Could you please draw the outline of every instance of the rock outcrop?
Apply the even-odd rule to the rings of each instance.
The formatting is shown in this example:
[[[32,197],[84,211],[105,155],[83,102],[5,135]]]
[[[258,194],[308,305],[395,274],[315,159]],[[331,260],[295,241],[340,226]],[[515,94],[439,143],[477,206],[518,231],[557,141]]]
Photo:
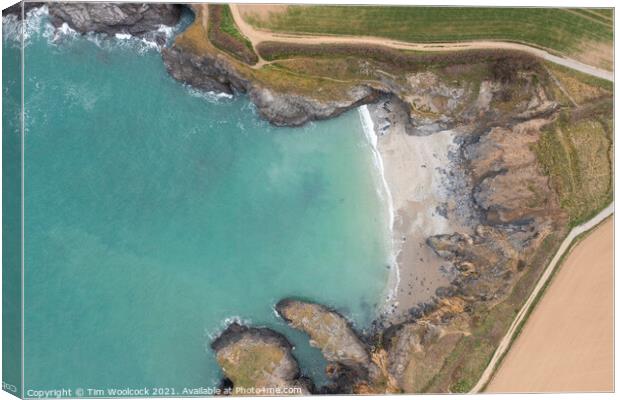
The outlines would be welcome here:
[[[159,3],[109,3],[105,2],[99,3],[67,3],[49,2],[48,5],[50,22],[58,28],[65,22],[73,29],[80,33],[95,32],[105,33],[111,35],[118,33],[123,33],[135,35],[142,35],[156,30],[162,25],[173,26],[178,23],[181,13],[181,9],[179,5]]]
[[[322,305],[293,299],[284,299],[277,303],[276,312],[294,328],[301,330],[310,336],[310,345],[319,348],[327,361],[353,368],[366,367],[370,361],[368,352],[365,346],[355,333],[346,319],[336,312]]]
[[[390,374],[388,367],[388,355],[385,349],[368,346],[354,330],[346,319],[337,312],[319,304],[295,299],[284,299],[277,303],[276,310],[280,316],[288,322],[291,327],[298,329],[308,334],[312,346],[320,349],[325,359],[330,363],[327,368],[327,373],[332,382],[321,389],[321,393],[354,393],[359,394],[382,393],[399,393],[398,385]]]
[[[302,125],[309,121],[327,119],[337,116],[348,110],[376,100],[382,94],[371,87],[362,85],[352,87],[345,93],[344,99],[338,100],[319,100],[295,94],[280,93],[264,87],[254,86],[248,92],[251,100],[256,106],[261,116],[277,126],[297,126]]]
[[[250,328],[233,322],[211,345],[215,353],[217,361],[228,379],[233,383],[233,394],[265,394],[269,395],[284,394],[291,394],[290,390],[295,388],[299,390],[298,394],[310,394],[311,385],[309,381],[301,377],[298,364],[291,352],[293,347],[284,336],[268,328]]]
[[[233,65],[231,61],[226,55],[208,52],[198,55],[194,52],[186,50],[175,45],[170,48],[163,49],[162,54],[167,71],[176,79],[197,88],[207,91],[214,91],[232,94],[236,92],[247,93],[262,117],[277,126],[298,126],[314,120],[329,119],[357,106],[374,101],[380,97],[383,93],[367,85],[353,86],[337,100],[319,100],[314,98],[293,93],[283,93],[264,86]]]
[[[395,379],[397,386],[407,393],[420,393],[441,367],[441,360],[449,354],[464,333],[457,330],[450,330],[444,326],[421,322],[412,322],[398,325],[391,328],[385,333],[383,345],[387,352],[388,356],[387,362],[389,375]]]

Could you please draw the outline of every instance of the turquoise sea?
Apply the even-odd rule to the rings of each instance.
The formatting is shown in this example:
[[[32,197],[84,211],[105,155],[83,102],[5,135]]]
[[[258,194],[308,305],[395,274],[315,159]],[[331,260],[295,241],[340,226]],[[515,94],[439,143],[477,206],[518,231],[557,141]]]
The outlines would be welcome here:
[[[25,51],[25,261],[25,390],[68,388],[171,387],[178,396],[181,389],[218,385],[221,374],[208,344],[232,318],[274,328],[289,336],[304,372],[322,382],[324,363],[318,350],[309,347],[307,337],[288,328],[275,314],[272,306],[284,296],[297,296],[328,304],[350,317],[360,329],[367,327],[385,298],[388,275],[389,241],[387,214],[377,189],[379,182],[371,151],[356,109],[334,120],[312,123],[300,128],[277,128],[260,119],[245,95],[228,98],[197,92],[172,79],[165,70],[159,51],[136,39],[119,39],[67,34],[54,36],[43,18],[39,24],[32,21]],[[6,85],[16,78],[5,74]],[[6,38],[3,46],[16,46]]]

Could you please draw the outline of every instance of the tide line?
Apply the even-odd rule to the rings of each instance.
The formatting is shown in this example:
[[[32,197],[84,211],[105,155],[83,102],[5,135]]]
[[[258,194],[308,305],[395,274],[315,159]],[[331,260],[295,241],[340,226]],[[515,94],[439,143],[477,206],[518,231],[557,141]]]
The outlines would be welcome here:
[[[383,189],[381,192],[385,194],[385,199],[388,209],[389,225],[389,229],[391,240],[391,264],[395,271],[394,277],[396,281],[393,290],[391,290],[388,296],[388,301],[395,298],[400,282],[400,270],[397,262],[396,245],[394,235],[394,229],[395,215],[393,198],[385,175],[385,171],[382,157],[378,149],[378,137],[374,128],[374,123],[367,105],[361,105],[358,109],[364,133],[371,147],[373,155],[373,160],[376,168],[378,169],[382,184]]]

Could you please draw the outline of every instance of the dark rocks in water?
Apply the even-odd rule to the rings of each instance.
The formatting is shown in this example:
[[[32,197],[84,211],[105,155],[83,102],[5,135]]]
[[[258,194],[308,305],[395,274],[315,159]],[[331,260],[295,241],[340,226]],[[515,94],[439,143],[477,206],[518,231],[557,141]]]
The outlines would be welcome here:
[[[233,394],[253,394],[244,392],[237,393],[235,390],[263,388],[288,390],[292,388],[298,389],[300,394],[309,394],[314,386],[308,378],[301,377],[297,361],[292,354],[292,344],[281,334],[268,328],[261,328],[247,327],[233,322],[219,337],[212,342],[211,347],[214,351],[218,362],[228,380],[226,387],[233,387]]]
[[[239,341],[246,337],[250,337],[267,342],[273,342],[284,349],[292,351],[293,347],[291,343],[287,340],[285,336],[269,328],[262,328],[248,327],[233,321],[211,344],[211,348],[216,352]]]
[[[367,348],[354,331],[347,320],[338,313],[320,304],[292,299],[284,299],[277,303],[276,310],[280,316],[284,319],[294,328],[301,330],[309,335],[311,345],[319,348],[327,361],[355,368],[367,366],[370,360]]]
[[[123,33],[134,35],[142,35],[158,29],[161,25],[172,26],[176,25],[179,21],[181,13],[181,5],[153,3],[63,3],[50,2],[48,5],[50,22],[57,28],[66,23],[73,29],[81,33],[94,32],[110,34]]]

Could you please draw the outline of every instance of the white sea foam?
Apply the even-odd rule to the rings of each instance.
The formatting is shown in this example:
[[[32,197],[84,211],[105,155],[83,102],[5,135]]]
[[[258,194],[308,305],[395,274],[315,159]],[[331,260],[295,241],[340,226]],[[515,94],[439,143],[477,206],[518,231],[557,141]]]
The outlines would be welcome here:
[[[239,316],[234,316],[223,319],[219,324],[215,330],[205,330],[205,335],[209,338],[209,342],[210,342],[218,338],[223,333],[226,328],[233,323],[236,323],[240,325],[247,326],[252,326],[252,319],[244,319]]]
[[[184,85],[187,91],[191,96],[200,98],[208,101],[211,103],[217,103],[224,99],[232,99],[233,95],[227,93],[221,92],[209,91],[205,91],[194,88],[188,85]]]
[[[372,149],[374,163],[379,173],[382,189],[378,191],[384,200],[387,206],[388,214],[388,224],[391,240],[390,262],[391,268],[394,272],[394,286],[390,289],[387,300],[390,301],[395,298],[400,282],[400,273],[397,261],[396,247],[394,241],[393,233],[395,218],[394,203],[390,188],[386,180],[384,166],[382,157],[378,149],[378,137],[374,128],[374,123],[366,104],[358,108],[358,109],[364,133]]]
[[[24,43],[27,47],[30,38],[40,35],[48,40],[49,44],[54,45],[69,38],[76,37],[81,35],[73,29],[66,22],[56,28],[48,20],[49,15],[47,6],[42,6],[31,10],[26,15],[24,22],[20,21],[16,16],[10,15],[3,18],[3,34],[6,38],[10,38],[17,43],[19,43],[23,31]],[[165,38],[165,43],[169,43],[177,32],[177,27],[169,27],[162,24],[154,33],[143,37],[134,36],[128,33],[118,33],[112,36],[100,33],[90,33],[83,35],[83,37],[101,48],[106,48],[109,46],[130,46],[137,50],[139,54],[143,54],[148,51],[161,51],[162,46],[157,41],[157,36],[161,37],[162,33]]]
[[[15,43],[21,46],[22,36],[24,41],[24,45],[27,45],[30,38],[38,34],[40,30],[42,20],[47,17],[47,6],[43,6],[41,7],[32,9],[27,12],[23,21],[19,19],[16,15],[8,15],[2,17],[3,33],[4,40],[6,41]]]
[[[371,146],[373,155],[373,161],[379,172],[382,183],[383,190],[379,192],[385,195],[388,208],[389,218],[389,230],[392,231],[395,217],[393,201],[390,189],[386,179],[382,157],[378,149],[378,138],[374,129],[374,124],[367,106],[363,105],[358,109],[364,132]]]
[[[2,17],[2,24],[3,42],[6,44],[13,44],[21,47],[21,24],[15,15],[8,15]]]

